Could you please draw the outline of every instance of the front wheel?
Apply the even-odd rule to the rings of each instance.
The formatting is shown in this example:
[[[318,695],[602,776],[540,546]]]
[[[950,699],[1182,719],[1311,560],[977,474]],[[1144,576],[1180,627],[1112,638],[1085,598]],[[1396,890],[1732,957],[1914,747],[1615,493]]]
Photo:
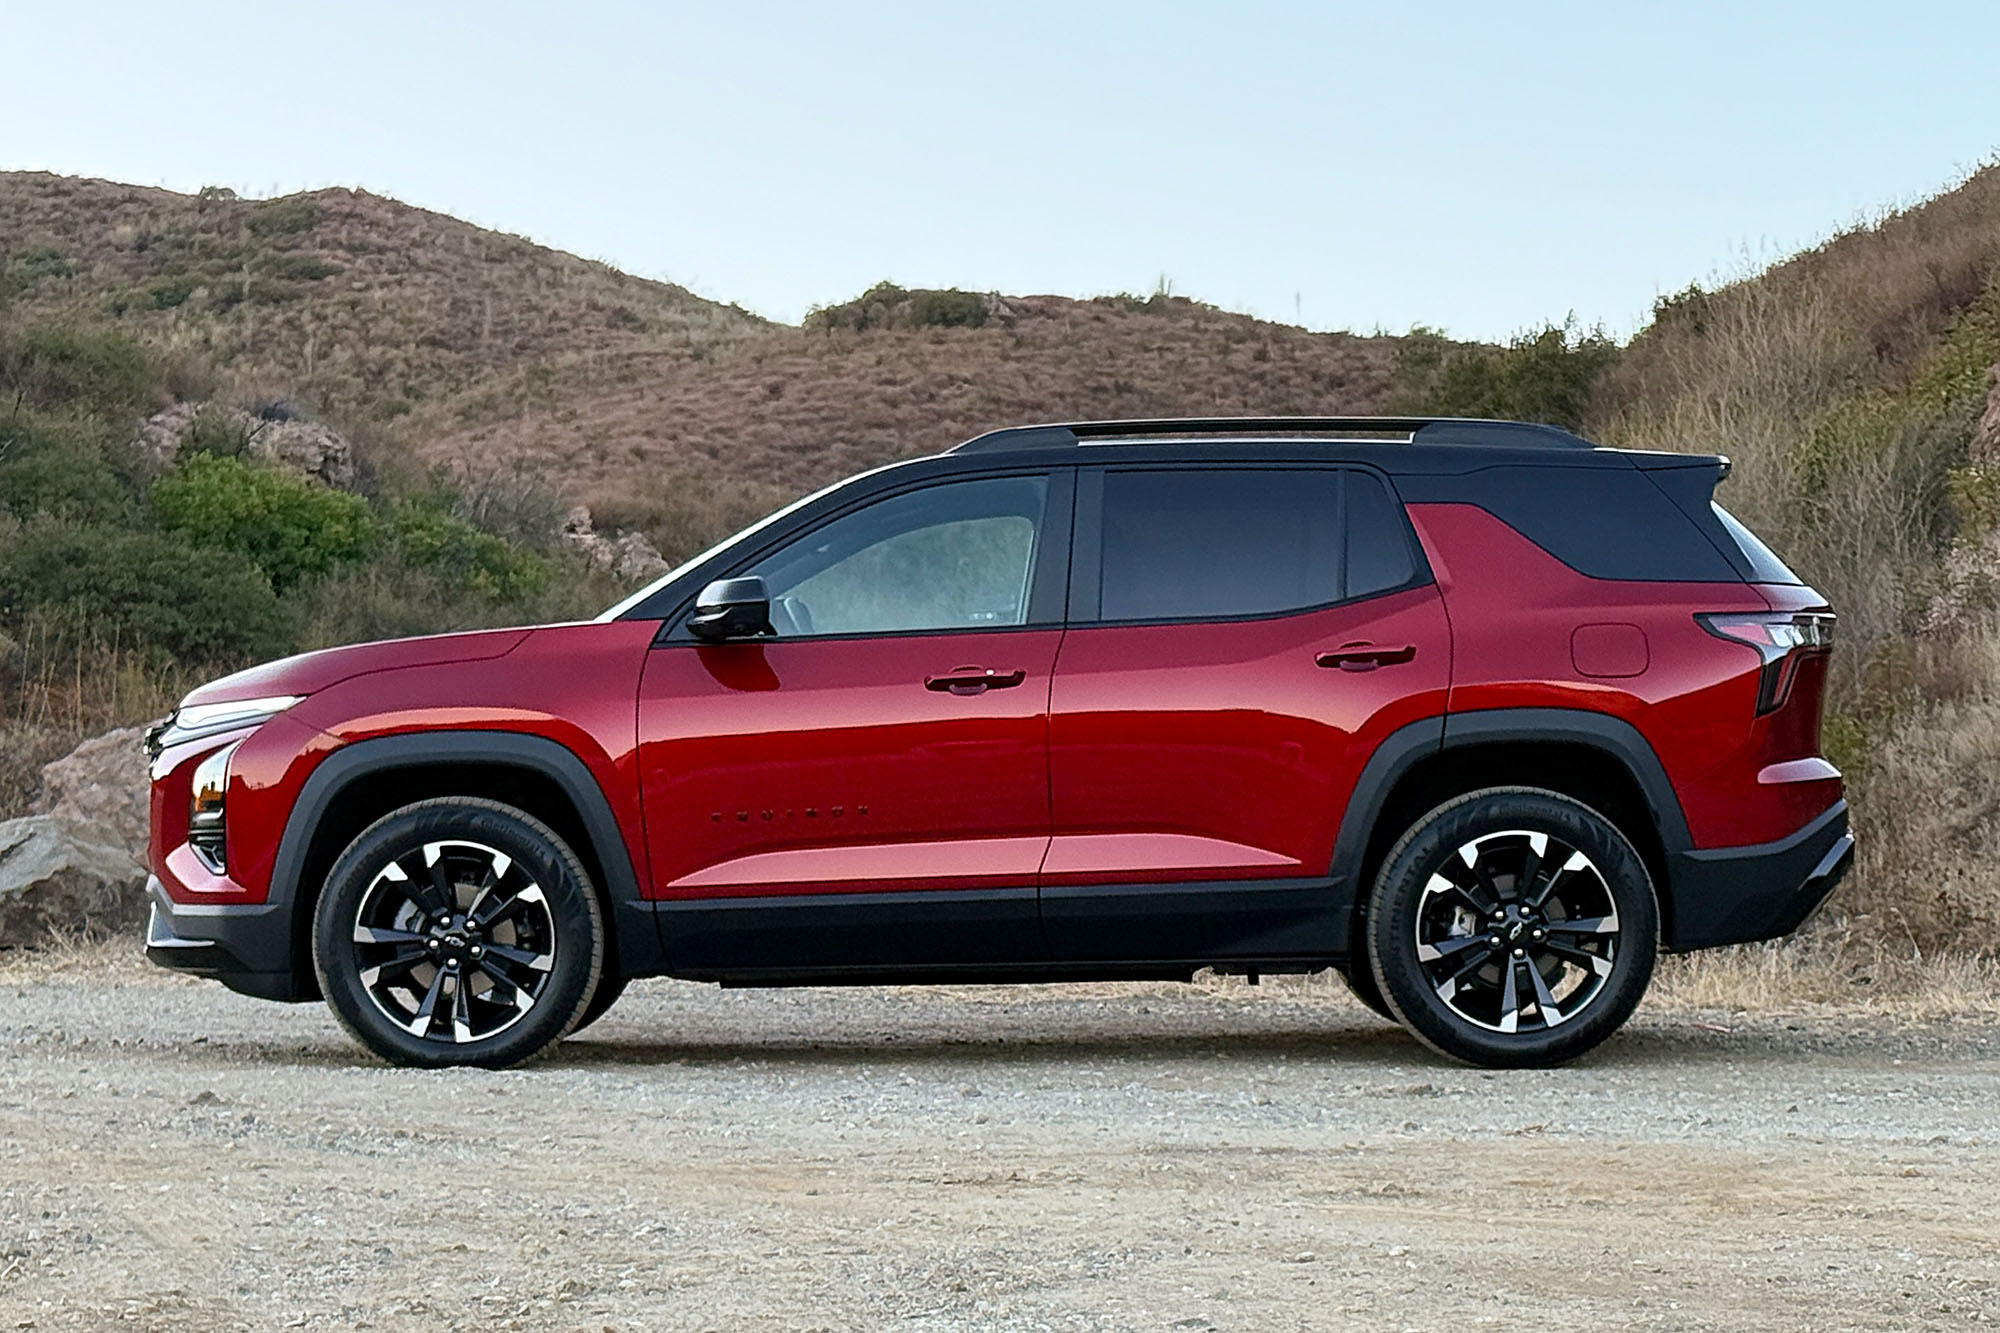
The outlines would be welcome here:
[[[1404,1025],[1439,1052],[1492,1068],[1562,1063],[1596,1046],[1627,1021],[1649,983],[1657,951],[1658,913],[1649,871],[1630,841],[1601,814],[1559,793],[1529,788],[1496,788],[1464,795],[1428,813],[1391,849],[1374,887],[1366,920],[1370,963],[1381,992]]]
[[[404,1065],[505,1067],[526,1059],[558,1040],[578,1023],[597,988],[604,956],[604,930],[596,895],[576,855],[547,825],[512,807],[476,798],[439,798],[403,807],[368,827],[335,862],[315,910],[312,957],[323,995],[348,1031],[382,1058]]]

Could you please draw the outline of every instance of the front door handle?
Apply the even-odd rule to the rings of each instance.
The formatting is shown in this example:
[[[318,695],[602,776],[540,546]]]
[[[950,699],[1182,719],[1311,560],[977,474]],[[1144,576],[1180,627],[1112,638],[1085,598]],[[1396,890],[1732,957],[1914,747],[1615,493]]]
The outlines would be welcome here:
[[[1011,688],[1021,685],[1026,680],[1026,672],[1022,668],[1004,672],[995,669],[965,666],[943,675],[925,677],[924,684],[928,690],[964,695],[976,694],[991,689]]]
[[[1384,647],[1364,642],[1347,643],[1335,650],[1321,653],[1316,658],[1317,665],[1324,668],[1335,668],[1347,671],[1368,671],[1383,666],[1407,663],[1414,659],[1416,651],[1414,644]]]

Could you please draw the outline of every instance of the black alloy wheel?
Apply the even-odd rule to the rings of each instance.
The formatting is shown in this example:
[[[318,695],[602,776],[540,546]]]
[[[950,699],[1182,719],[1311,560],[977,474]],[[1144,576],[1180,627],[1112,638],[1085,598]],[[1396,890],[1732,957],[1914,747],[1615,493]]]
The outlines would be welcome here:
[[[474,798],[444,798],[406,807],[369,826],[336,862],[317,908],[312,950],[323,993],[345,1026],[366,1045],[392,1062],[425,1065],[471,1064],[495,1067],[524,1060],[565,1035],[580,1022],[600,983],[605,935],[596,896],[574,854],[551,829],[519,810]]]
[[[1393,848],[1376,883],[1367,930],[1371,962],[1383,995],[1408,1028],[1439,1051],[1477,1063],[1498,1066],[1551,1064],[1573,1057],[1601,1042],[1628,1018],[1650,979],[1657,948],[1658,915],[1645,862],[1619,830],[1601,815],[1569,797],[1536,789],[1506,788],[1472,793],[1429,813]]]

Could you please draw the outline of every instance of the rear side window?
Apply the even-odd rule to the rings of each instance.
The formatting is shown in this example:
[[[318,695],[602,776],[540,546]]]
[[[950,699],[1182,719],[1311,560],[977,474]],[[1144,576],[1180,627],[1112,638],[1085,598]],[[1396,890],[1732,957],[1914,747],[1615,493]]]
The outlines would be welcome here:
[[[1548,467],[1521,465],[1486,468],[1461,476],[1403,480],[1410,499],[1468,501],[1481,506],[1575,571],[1594,578],[1637,581],[1738,582],[1742,577],[1718,548],[1645,472],[1621,467]]]
[[[1416,570],[1403,510],[1379,478],[1367,473],[1346,473],[1346,515],[1348,538],[1348,557],[1345,595],[1351,599],[1400,587],[1412,581]]]
[[[1803,582],[1763,541],[1719,504],[1711,502],[1711,509],[1730,540],[1734,542],[1749,567],[1751,581],[1756,582],[1798,585]]]
[[[1284,613],[1407,584],[1416,571],[1399,507],[1375,477],[1332,469],[1199,469],[1171,471],[1106,470],[1103,487],[1099,618],[1109,621],[1215,619]]]

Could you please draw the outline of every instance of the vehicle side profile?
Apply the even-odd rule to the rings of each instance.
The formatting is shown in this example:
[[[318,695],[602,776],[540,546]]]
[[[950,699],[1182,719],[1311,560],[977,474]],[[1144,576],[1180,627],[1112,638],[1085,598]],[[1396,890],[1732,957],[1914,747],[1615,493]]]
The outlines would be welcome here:
[[[1549,426],[1432,418],[1228,418],[1031,426],[995,431],[940,454],[871,471],[793,504],[675,570],[592,622],[358,645],[287,658],[201,687],[152,733],[150,958],[271,1000],[323,999],[362,1044],[399,1064],[506,1066],[603,1015],[632,978],[661,975],[735,985],[1151,979],[1340,970],[1362,1000],[1442,1053],[1491,1066],[1546,1065],[1589,1051],[1626,1021],[1647,987],[1657,954],[1776,937],[1795,930],[1841,880],[1854,855],[1840,773],[1820,754],[1821,699],[1834,618],[1826,602],[1712,499],[1725,458],[1606,449]]]

